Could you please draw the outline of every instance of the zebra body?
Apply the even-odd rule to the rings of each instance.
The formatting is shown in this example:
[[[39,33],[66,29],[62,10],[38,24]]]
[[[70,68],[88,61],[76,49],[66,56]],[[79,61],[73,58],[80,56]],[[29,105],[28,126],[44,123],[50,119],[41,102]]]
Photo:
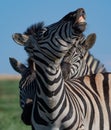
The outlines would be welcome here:
[[[26,35],[18,34],[13,35],[13,39],[18,43],[25,46],[25,49],[29,55],[31,59],[35,64],[35,68],[36,78],[34,78],[36,90],[32,112],[31,122],[35,130],[45,130],[43,129],[50,130],[89,130],[93,129],[98,130],[110,130],[110,102],[109,104],[110,98],[104,100],[103,92],[99,97],[97,91],[91,88],[96,88],[97,84],[95,86],[93,79],[93,75],[88,77],[88,76],[76,79],[74,78],[65,81],[62,74],[61,65],[60,65],[62,60],[68,51],[74,44],[75,48],[79,47],[77,39],[80,40],[81,34],[85,29],[84,18],[85,13],[83,9],[79,9],[70,13],[57,23],[54,24],[48,27],[50,35],[43,35],[42,40],[36,40],[31,36]],[[104,86],[108,86],[108,78],[106,78],[108,74],[101,74],[97,74],[98,80],[100,84],[98,86],[102,86],[103,76],[105,75],[105,82]],[[99,118],[95,118],[94,112],[97,110]],[[108,89],[108,92],[104,89],[106,93],[110,94]],[[104,123],[103,127],[99,126]],[[97,102],[97,106],[94,106],[96,103]],[[89,82],[89,78],[91,81]],[[90,82],[92,82],[91,86]],[[85,89],[86,87],[87,85],[87,89]],[[89,114],[91,111],[91,115]],[[106,119],[107,115],[109,115]],[[100,115],[103,114],[103,116]]]
[[[76,117],[80,122],[81,119],[83,124],[84,130],[110,130],[111,128],[111,123],[110,125],[111,119],[111,102],[110,104],[111,96],[111,88],[110,90],[111,84],[111,73],[108,73],[104,72],[106,73],[101,73],[90,75],[92,76],[87,76],[81,77],[77,79],[72,79],[68,81],[66,81],[66,88],[68,92],[66,93],[70,94],[68,96],[69,100],[73,100],[72,101],[73,106],[75,106],[76,111],[74,116],[76,121]],[[79,112],[79,117],[78,115]],[[78,129],[77,127],[76,129]]]
[[[65,81],[65,85],[66,93],[68,93],[67,97],[70,102],[74,102],[69,105],[71,106],[73,104],[75,106],[76,111],[74,117],[81,121],[83,129],[88,130],[94,130],[92,129],[99,130],[110,130],[110,124],[107,123],[111,120],[111,106],[110,102],[111,98],[110,96],[111,90],[109,85],[111,84],[111,75],[110,73],[106,73],[102,74],[103,73],[100,73],[89,76],[88,76],[72,79]],[[34,85],[35,79],[34,77],[32,81],[33,83],[34,84],[29,84],[31,89],[31,91],[32,91],[35,86]],[[29,86],[25,86],[26,92],[26,91],[30,91],[26,89]],[[71,115],[72,113],[71,108],[73,107],[70,107]],[[78,115],[80,115],[79,117],[78,119]],[[104,87],[103,85],[104,83]]]

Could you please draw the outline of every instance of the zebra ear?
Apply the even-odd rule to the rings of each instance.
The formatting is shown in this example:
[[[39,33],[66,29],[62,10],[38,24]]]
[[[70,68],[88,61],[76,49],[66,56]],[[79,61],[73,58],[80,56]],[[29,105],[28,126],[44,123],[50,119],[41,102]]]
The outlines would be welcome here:
[[[13,40],[18,44],[24,46],[25,44],[25,42],[26,44],[29,39],[29,36],[23,34],[17,33],[16,33],[12,35]]]
[[[14,58],[9,58],[9,61],[13,69],[19,73],[22,74],[27,68],[25,65],[19,62]]]
[[[83,45],[87,51],[88,50],[91,48],[93,48],[91,47],[95,44],[96,38],[96,34],[94,33],[90,34],[89,34],[83,44]]]

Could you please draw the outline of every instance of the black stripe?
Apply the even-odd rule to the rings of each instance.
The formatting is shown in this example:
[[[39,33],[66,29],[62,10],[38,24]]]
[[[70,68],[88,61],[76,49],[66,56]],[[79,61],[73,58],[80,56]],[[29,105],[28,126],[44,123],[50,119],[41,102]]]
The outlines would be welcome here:
[[[104,129],[104,116],[103,115],[102,107],[100,101],[98,100],[98,97],[95,95],[95,93],[92,92],[90,89],[90,88],[88,88],[88,86],[84,84],[84,81],[83,81],[83,85],[92,95],[96,103],[97,106],[99,110],[99,116],[100,116],[100,124],[99,125],[100,126],[100,130],[103,130]],[[94,115],[91,116],[91,121],[90,121],[89,130],[91,130],[92,129],[92,125],[93,125],[92,119],[94,119]],[[91,83],[92,78],[95,78],[95,75],[93,75],[90,77],[90,83]],[[91,85],[93,89],[94,90],[95,89],[95,84],[93,84]],[[92,106],[91,106],[93,108],[94,107],[92,103]],[[91,101],[92,99],[90,99],[90,102],[93,102]],[[94,112],[94,110],[93,111]],[[94,76],[94,77],[93,77]],[[84,78],[83,78],[84,79]],[[96,91],[95,91],[96,92]],[[90,97],[89,97],[90,98]],[[93,113],[94,114],[94,113]]]
[[[90,76],[89,75],[90,83],[92,87],[95,92],[95,94],[96,92],[98,96],[100,96],[98,92],[96,83],[95,78],[96,74],[94,74]]]
[[[108,81],[109,77],[108,79],[109,74],[107,73],[104,74],[103,87],[104,95],[106,107],[107,108],[107,112],[110,124],[109,122],[109,128],[111,128],[111,115],[110,106],[109,105],[110,103],[109,100],[110,102],[109,97],[110,97],[109,94],[110,93],[109,90],[109,86],[110,86],[108,82],[109,80]]]
[[[31,113],[33,113],[33,117],[36,123],[43,125],[48,126],[48,122],[43,119],[40,115],[38,110],[39,106],[37,103],[37,98],[36,100],[34,108],[34,111]]]
[[[49,108],[48,103],[47,105],[44,101],[44,99],[37,97],[37,98],[39,102],[39,105],[40,103],[42,107],[49,113],[51,113],[55,111],[58,107],[58,105],[59,107],[63,99],[64,95],[64,90],[60,98],[58,103],[57,104],[53,109],[51,108]],[[62,111],[61,110],[61,112],[62,112]]]

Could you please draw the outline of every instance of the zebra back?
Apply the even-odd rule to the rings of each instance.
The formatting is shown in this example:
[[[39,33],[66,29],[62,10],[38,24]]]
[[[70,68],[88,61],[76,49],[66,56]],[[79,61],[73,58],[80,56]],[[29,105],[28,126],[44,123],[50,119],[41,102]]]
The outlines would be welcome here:
[[[95,74],[100,72],[104,72],[103,73],[107,71],[104,65],[104,64],[101,63],[100,60],[99,60],[93,56],[90,52],[86,52],[86,53],[83,59],[86,63],[88,66],[88,68],[91,68],[91,73],[90,71],[91,74]],[[87,74],[90,75],[89,73]]]

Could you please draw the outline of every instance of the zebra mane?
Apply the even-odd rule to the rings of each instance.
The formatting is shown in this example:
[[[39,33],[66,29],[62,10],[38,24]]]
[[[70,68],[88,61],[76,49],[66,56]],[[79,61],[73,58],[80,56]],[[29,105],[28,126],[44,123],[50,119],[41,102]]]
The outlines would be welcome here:
[[[92,68],[92,72],[95,71],[98,73],[101,72],[107,72],[107,71],[103,63],[101,63],[101,61],[96,58],[88,51],[87,51],[83,59],[84,59],[89,68]],[[93,70],[93,68],[95,68],[96,66],[96,70]]]
[[[24,33],[24,34],[28,35],[32,35],[37,39],[39,39],[42,35],[45,30],[46,32],[46,28],[44,28],[44,22],[40,22],[32,25],[28,28],[27,29]]]

